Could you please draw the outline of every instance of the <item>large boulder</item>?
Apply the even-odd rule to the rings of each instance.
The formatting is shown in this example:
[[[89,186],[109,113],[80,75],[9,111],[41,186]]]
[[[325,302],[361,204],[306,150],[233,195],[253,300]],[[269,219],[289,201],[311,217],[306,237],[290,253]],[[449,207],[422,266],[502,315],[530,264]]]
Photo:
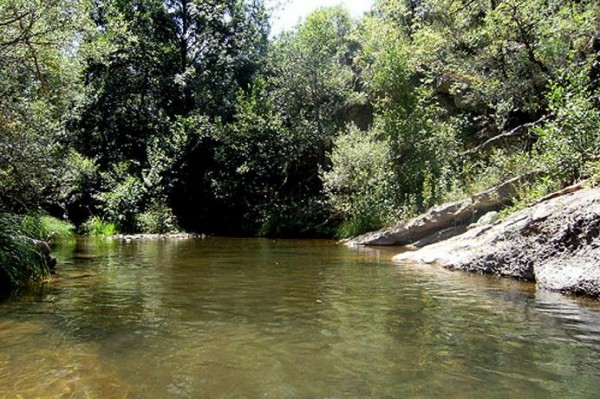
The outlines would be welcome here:
[[[585,295],[600,298],[600,188],[591,188],[549,197],[533,206],[515,213],[505,219],[486,226],[477,226],[451,239],[427,246],[412,252],[405,252],[395,256],[394,261],[401,263],[411,262],[428,263],[437,263],[447,268],[473,272],[508,276],[535,282],[539,288],[565,293]]]
[[[26,238],[44,258],[47,264],[50,269],[54,269],[57,263],[57,259],[51,255],[51,249],[48,243],[44,241],[36,239],[30,238]]]

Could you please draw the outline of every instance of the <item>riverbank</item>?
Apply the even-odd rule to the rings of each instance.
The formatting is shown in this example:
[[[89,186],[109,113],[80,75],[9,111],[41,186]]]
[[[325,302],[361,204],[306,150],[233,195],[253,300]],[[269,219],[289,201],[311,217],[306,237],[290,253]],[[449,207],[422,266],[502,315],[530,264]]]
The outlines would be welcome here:
[[[33,282],[46,280],[51,274],[56,264],[56,259],[51,254],[51,249],[49,243],[52,239],[66,233],[63,225],[46,216],[33,214],[21,216],[4,213],[0,213],[0,295],[5,295],[18,288]]]
[[[164,234],[118,234],[107,237],[107,240],[129,241],[150,240],[176,240],[199,239],[204,239],[208,236],[204,234],[186,233],[166,233]]]
[[[567,190],[548,197],[529,207],[500,220],[466,226],[456,226],[452,228],[467,230],[457,235],[424,245],[408,245],[404,247],[412,250],[395,255],[393,260],[398,263],[435,263],[449,269],[504,276],[535,282],[538,288],[568,294],[583,295],[600,299],[600,188],[579,188]],[[393,229],[371,234],[381,242]],[[410,236],[410,230],[404,234]],[[357,244],[357,240],[350,243]]]

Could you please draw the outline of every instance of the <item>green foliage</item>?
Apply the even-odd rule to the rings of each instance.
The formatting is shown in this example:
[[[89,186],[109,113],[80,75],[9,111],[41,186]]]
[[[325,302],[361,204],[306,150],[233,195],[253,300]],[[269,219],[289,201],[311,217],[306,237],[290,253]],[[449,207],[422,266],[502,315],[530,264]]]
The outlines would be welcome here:
[[[272,204],[269,208],[265,207],[260,218],[261,224],[257,232],[259,236],[294,237],[332,237],[335,232],[335,221],[331,220],[330,216],[332,211],[329,203],[320,196],[301,199],[297,202],[288,202]]]
[[[240,91],[235,121],[216,130],[213,136],[218,142],[214,159],[220,164],[219,170],[213,177],[214,192],[219,200],[225,201],[240,212],[245,213],[242,217],[252,223],[258,221],[263,208],[267,208],[278,201],[287,178],[292,160],[298,155],[294,150],[297,145],[290,131],[283,127],[281,114],[276,109],[267,91],[266,81],[260,79],[253,83],[250,93],[246,94]]]
[[[103,212],[109,221],[114,222],[117,226],[118,230],[124,232],[135,232],[136,228],[136,215],[143,210],[143,202],[145,198],[146,189],[141,180],[125,172],[130,166],[125,164],[119,164],[110,173],[106,175],[106,187],[111,191],[106,191],[99,194],[99,198]]]
[[[69,222],[48,215],[33,213],[24,216],[21,221],[21,228],[26,235],[30,237],[50,243],[65,241],[74,239],[74,233],[75,227]]]
[[[410,47],[406,38],[398,34],[395,28],[389,24],[384,23],[378,18],[371,16],[364,19],[355,34],[361,45],[361,50],[357,57],[356,64],[361,70],[361,75],[367,90],[371,91],[382,108],[391,105],[404,108],[408,114],[414,108],[416,99],[411,82],[411,70],[408,64],[410,57]]]
[[[24,285],[32,281],[41,279],[47,277],[50,272],[49,267],[44,256],[40,251],[39,247],[35,245],[31,238],[27,237],[18,218],[2,213],[0,216],[0,289],[4,291],[13,288]]]
[[[333,208],[342,214],[347,222],[343,224],[339,232],[340,236],[347,236],[378,228],[392,221],[397,214],[399,204],[397,200],[394,171],[389,140],[381,137],[375,129],[365,133],[354,126],[349,126],[347,130],[335,140],[335,145],[331,155],[332,170],[321,173],[325,190]]]
[[[274,87],[275,95],[282,106],[296,133],[317,148],[314,150],[317,162],[323,162],[324,153],[323,143],[335,135],[345,121],[344,113],[349,103],[360,102],[360,96],[353,87],[355,77],[351,65],[359,46],[352,39],[350,34],[354,24],[347,11],[341,7],[319,8],[310,14],[304,23],[298,26],[296,30],[279,37],[274,44],[271,60],[275,83]]]
[[[87,156],[98,156],[101,166],[114,161],[134,160],[144,164],[146,160],[146,148],[156,136],[170,136],[170,123],[181,116],[186,117],[194,113],[203,114],[211,118],[230,118],[234,107],[237,90],[249,83],[255,71],[262,67],[267,34],[266,17],[262,1],[248,1],[228,0],[217,2],[210,0],[150,0],[133,4],[130,0],[95,1],[92,13],[97,28],[89,32],[82,45],[87,51],[85,70],[87,90],[80,105],[82,113],[76,122],[79,132],[78,149]]]
[[[343,239],[355,237],[366,232],[372,231],[385,226],[383,225],[380,219],[371,215],[363,215],[355,218],[349,217],[344,219],[336,228],[334,237],[338,239]]]
[[[425,77],[424,82],[428,82],[443,96],[451,95],[449,106],[481,117],[476,122],[476,129],[487,129],[504,130],[523,122],[523,117],[532,119],[546,108],[546,103],[543,96],[549,82],[562,74],[563,70],[572,64],[595,30],[591,1],[582,2],[533,0],[476,1],[423,0],[417,8],[403,7],[409,18],[402,18],[398,36],[408,37],[410,58],[408,62],[412,71]],[[393,8],[384,6],[382,20],[391,22],[398,19]],[[412,3],[401,0],[396,0],[391,3]]]
[[[439,105],[434,93],[427,86],[415,87],[413,62],[415,57],[409,38],[397,32],[395,26],[373,17],[365,18],[359,34],[365,46],[358,63],[363,70],[363,74],[375,98],[375,125],[380,134],[389,141],[393,172],[396,185],[396,201],[412,212],[422,210],[440,201],[451,184],[454,163],[458,154],[459,144],[457,139],[458,123],[448,112]]]
[[[65,155],[62,164],[58,170],[60,174],[61,178],[55,189],[56,202],[67,216],[76,224],[80,224],[89,218],[92,211],[96,206],[98,202],[96,196],[100,188],[101,181],[101,177],[98,166],[95,159],[87,158],[72,148]]]
[[[212,127],[206,116],[191,114],[187,116],[179,116],[173,121],[169,123],[169,135],[158,135],[150,139],[146,149],[147,155],[147,166],[142,172],[142,179],[150,194],[154,197],[169,194],[176,178],[176,169],[184,166],[186,154],[190,152],[192,148],[202,145],[204,139]]]
[[[523,209],[533,204],[544,196],[561,188],[560,182],[552,179],[548,176],[543,176],[543,177],[525,183],[517,187],[517,191],[512,199],[513,202],[511,206],[501,211],[500,217],[504,217],[519,210]]]
[[[153,201],[145,212],[136,215],[137,231],[147,234],[157,234],[174,233],[179,231],[177,224],[177,220],[171,208],[162,203],[157,201]]]
[[[164,198],[182,218],[196,228],[206,219],[218,222],[215,212],[205,212],[206,206],[218,203],[210,181],[213,174],[217,174],[214,157],[217,144],[211,137],[214,124],[232,122],[239,91],[247,89],[255,74],[264,67],[268,32],[267,15],[262,1],[154,0],[133,3],[127,0],[105,0],[93,2],[92,17],[95,28],[86,32],[81,43],[86,89],[77,104],[80,112],[72,122],[74,133],[70,139],[71,144],[77,151],[95,162],[102,178],[93,190],[94,196],[86,202],[91,205],[87,215],[100,214],[108,220],[114,221],[124,231],[136,230],[135,215],[147,212],[153,198]],[[123,173],[115,173],[114,165],[127,164]]]
[[[523,204],[551,188],[600,173],[600,98],[600,40],[597,36],[600,14],[597,2],[557,0],[385,0],[377,1],[372,12],[356,22],[343,7],[319,8],[293,29],[268,42],[268,18],[263,0],[97,0],[42,1],[4,0],[0,2],[0,63],[3,73],[0,88],[0,209],[8,212],[64,214],[87,232],[103,235],[115,232],[168,232],[181,227],[222,233],[276,235],[315,234],[341,221],[340,235],[353,235],[421,211],[437,203],[482,191],[516,175],[534,172],[549,177],[523,189],[516,202]],[[39,238],[68,231],[39,215],[25,222]]]
[[[555,85],[549,93],[550,107],[555,115],[553,120],[536,130],[540,140],[538,144],[540,156],[548,173],[559,181],[567,184],[593,175],[597,170],[597,165],[600,158],[600,110],[597,105],[600,97],[597,89],[595,93],[590,93],[587,88],[589,83],[587,77],[580,75],[572,76],[566,85]]]
[[[80,233],[90,236],[95,237],[101,238],[108,237],[119,233],[116,224],[105,220],[99,217],[95,216],[88,220],[80,226]]]
[[[54,172],[58,165],[59,148],[56,142],[56,135],[62,132],[51,114],[43,109],[45,106],[43,102],[30,102],[18,110],[10,110],[10,116],[3,118],[0,110],[0,132],[3,142],[12,144],[0,146],[0,208],[16,212],[23,212],[47,203],[46,192],[56,179]],[[0,109],[3,101],[0,100]]]
[[[419,212],[439,202],[450,185],[459,148],[459,143],[457,139],[457,129],[455,121],[447,116],[442,109],[425,94],[417,93],[418,100],[414,109],[408,115],[405,108],[391,108],[383,110],[381,118],[381,129],[390,141],[393,155],[396,178],[399,183],[398,191],[404,204],[413,207]]]
[[[538,173],[542,173],[545,169],[542,163],[533,153],[517,148],[511,148],[509,149],[495,149],[485,156],[479,159],[473,159],[465,160],[464,164],[460,170],[460,174],[455,176],[452,189],[446,192],[444,197],[444,201],[450,201],[457,200],[483,192],[506,181],[516,177]]]
[[[16,0],[5,0],[0,3],[0,64],[2,68],[2,78],[0,82],[0,135],[5,145],[0,146],[0,208],[10,211],[23,212],[52,202],[53,198],[48,196],[49,188],[55,185],[59,177],[56,172],[61,160],[61,146],[59,142],[66,134],[65,124],[71,113],[70,107],[79,87],[77,61],[70,56],[77,29],[85,24],[86,17],[85,2],[76,0],[67,2],[34,0],[30,1]]]

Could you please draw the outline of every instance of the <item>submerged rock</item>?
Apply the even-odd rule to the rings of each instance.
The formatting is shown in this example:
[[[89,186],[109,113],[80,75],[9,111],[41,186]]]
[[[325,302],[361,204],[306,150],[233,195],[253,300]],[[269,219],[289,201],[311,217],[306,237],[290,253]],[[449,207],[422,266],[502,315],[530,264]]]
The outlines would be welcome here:
[[[411,262],[436,263],[448,268],[481,273],[509,276],[535,282],[539,288],[565,293],[586,295],[600,299],[600,187],[576,191],[547,199],[491,225],[476,226],[462,234],[441,242],[426,246],[418,250],[399,254],[394,257],[394,261],[401,263]]]

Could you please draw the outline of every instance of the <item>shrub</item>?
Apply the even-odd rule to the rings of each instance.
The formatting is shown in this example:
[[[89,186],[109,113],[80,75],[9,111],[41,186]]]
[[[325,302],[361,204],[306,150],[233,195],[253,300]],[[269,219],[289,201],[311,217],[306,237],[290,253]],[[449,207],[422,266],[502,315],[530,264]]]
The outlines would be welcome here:
[[[118,233],[118,230],[116,224],[112,222],[109,222],[99,217],[95,216],[84,223],[80,228],[82,234],[100,238],[114,235]]]
[[[335,140],[335,146],[331,155],[332,169],[322,174],[323,184],[330,203],[334,210],[340,213],[347,222],[342,224],[338,234],[345,237],[381,227],[385,224],[393,221],[397,215],[398,204],[396,200],[392,159],[388,140],[378,138],[377,131],[362,132],[356,126],[351,126]]]
[[[543,166],[539,160],[530,151],[526,151],[516,148],[509,149],[495,149],[489,154],[484,154],[484,159],[472,160],[465,162],[455,184],[455,188],[462,193],[461,199],[480,193],[510,179],[520,176],[543,170]],[[448,201],[458,198],[457,197],[451,198],[452,192],[447,192],[443,200]]]
[[[366,232],[375,230],[382,227],[383,225],[380,219],[372,215],[363,215],[356,217],[351,217],[341,222],[339,226],[337,227],[335,237],[341,239],[355,237]]]
[[[90,217],[90,213],[95,210],[98,204],[98,197],[100,182],[100,174],[95,159],[87,158],[71,148],[66,155],[63,163],[58,172],[61,177],[56,188],[57,194],[57,203],[68,215],[69,219],[76,224],[80,224]]]
[[[136,218],[142,209],[143,203],[147,193],[146,187],[140,179],[132,175],[127,173],[128,164],[124,163],[115,167],[111,174],[106,174],[107,186],[108,190],[99,195],[102,205],[103,215],[111,222],[115,223],[119,231],[126,232],[134,232],[136,229]]]
[[[171,233],[179,231],[177,220],[171,208],[158,201],[153,201],[146,211],[137,215],[136,218],[137,226],[137,230],[142,233],[149,234],[158,234]]]
[[[36,239],[52,243],[58,241],[66,241],[74,238],[74,231],[75,227],[70,223],[51,216],[35,213],[24,216],[21,220],[21,227],[27,235]]]
[[[317,237],[330,237],[334,234],[332,227],[332,220],[328,217],[331,213],[331,208],[324,198],[320,196],[311,197],[295,202],[276,204],[270,204],[267,209],[262,210],[264,215],[261,219],[261,223],[258,233],[261,236],[296,237],[304,236]]]
[[[556,117],[544,126],[537,129],[537,133],[540,137],[539,146],[539,154],[551,176],[559,180],[565,185],[597,173],[597,165],[600,158],[600,110],[594,104],[594,94],[587,89],[589,83],[587,77],[576,76],[570,78],[568,84],[564,86],[556,86],[549,92],[550,106]]]
[[[5,290],[26,284],[31,281],[40,279],[48,276],[50,271],[49,267],[44,256],[31,238],[29,238],[24,230],[21,226],[21,221],[19,218],[5,214],[0,214],[0,289]]]

